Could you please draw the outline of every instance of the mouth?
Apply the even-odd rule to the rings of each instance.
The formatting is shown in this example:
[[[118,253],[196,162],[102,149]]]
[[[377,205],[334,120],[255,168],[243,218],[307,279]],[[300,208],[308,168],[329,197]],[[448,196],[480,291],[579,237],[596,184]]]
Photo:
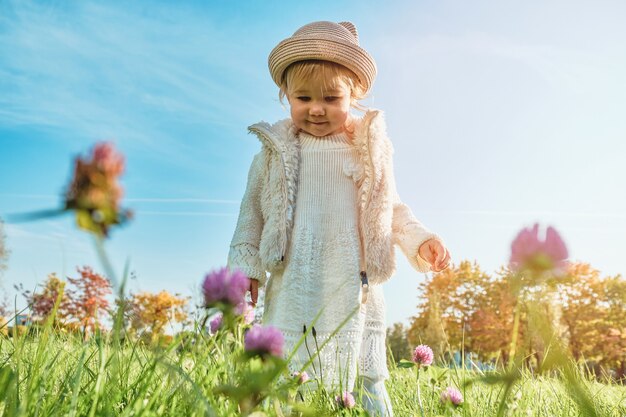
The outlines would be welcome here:
[[[327,123],[328,122],[319,122],[309,121],[310,124],[317,125],[323,125]]]

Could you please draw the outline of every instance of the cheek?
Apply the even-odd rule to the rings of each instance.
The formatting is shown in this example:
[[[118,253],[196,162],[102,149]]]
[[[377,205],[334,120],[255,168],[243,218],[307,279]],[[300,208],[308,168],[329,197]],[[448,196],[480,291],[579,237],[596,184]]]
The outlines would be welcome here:
[[[348,118],[349,112],[342,109],[336,116],[337,122],[339,122],[342,124],[344,124]]]
[[[306,110],[306,106],[304,105],[300,102],[296,100],[297,101],[293,101],[293,103],[291,106],[291,113],[297,115],[302,115],[305,110]]]
[[[342,122],[342,123],[346,121],[349,115],[350,108],[349,101],[345,103],[344,103],[336,109],[335,113],[335,117],[340,121]]]
[[[293,105],[291,106],[290,107],[290,112],[291,118],[295,125],[297,127],[301,129],[303,128],[303,122],[302,122],[304,118],[301,106]]]
[[[346,94],[344,98],[341,103],[341,107],[343,111],[347,113],[350,111],[351,105],[351,99],[349,95],[350,94]]]
[[[295,119],[299,113],[299,111],[298,106],[294,104],[290,104],[290,113],[292,118]]]

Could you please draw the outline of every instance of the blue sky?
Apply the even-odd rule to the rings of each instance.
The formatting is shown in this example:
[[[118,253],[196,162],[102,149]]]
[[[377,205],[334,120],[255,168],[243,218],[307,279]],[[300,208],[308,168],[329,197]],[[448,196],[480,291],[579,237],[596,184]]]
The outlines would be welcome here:
[[[261,145],[245,131],[249,124],[288,117],[265,66],[268,52],[303,24],[316,20],[353,21],[359,28],[361,43],[377,60],[379,75],[366,105],[385,110],[389,133],[395,147],[395,166],[399,193],[419,219],[444,238],[456,261],[475,260],[488,272],[507,262],[510,242],[520,228],[538,222],[555,226],[566,240],[572,259],[589,262],[608,276],[626,272],[626,78],[626,29],[623,24],[626,6],[622,1],[530,1],[517,3],[485,1],[392,1],[383,9],[374,1],[262,2],[149,2],[38,2],[0,1],[0,215],[57,206],[70,174],[72,158],[101,140],[113,140],[127,158],[127,170],[122,181],[126,194],[125,205],[135,210],[136,220],[115,232],[106,245],[118,271],[128,259],[136,276],[130,290],[167,290],[194,295],[205,272],[225,264],[250,161]],[[75,230],[70,216],[36,222],[6,225],[7,242],[12,254],[0,284],[13,303],[15,282],[32,288],[50,273],[73,274],[77,265],[99,265],[89,236]],[[397,276],[384,288],[388,301],[388,322],[404,321],[415,312],[417,283],[425,277],[412,271],[399,251]]]

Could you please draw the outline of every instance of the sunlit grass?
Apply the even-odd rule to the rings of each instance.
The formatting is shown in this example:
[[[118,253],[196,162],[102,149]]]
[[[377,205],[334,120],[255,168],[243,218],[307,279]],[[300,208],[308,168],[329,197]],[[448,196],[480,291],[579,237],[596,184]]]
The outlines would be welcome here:
[[[242,357],[240,334],[226,332],[216,338],[199,332],[177,337],[171,345],[163,347],[150,347],[138,342],[115,343],[110,335],[83,340],[79,335],[67,334],[49,328],[39,333],[12,338],[0,335],[0,415],[5,416],[30,416],[35,415],[58,416],[229,416],[242,414],[241,403],[232,396],[221,394],[225,386],[241,387],[243,396],[248,396],[245,385],[254,381],[240,379],[244,374],[256,366],[262,366],[261,360]],[[502,395],[501,385],[474,382],[479,375],[474,371],[433,366],[420,373],[420,383],[426,416],[449,415],[452,411],[444,408],[439,399],[441,391],[447,386],[456,386],[462,391],[465,399],[463,406],[454,411],[454,415],[478,417],[496,415]],[[583,416],[560,379],[544,376],[535,376],[524,370],[507,403],[507,416]],[[302,397],[295,395],[295,388],[286,374],[267,383],[261,403],[248,411],[261,411],[270,416],[290,415],[288,410],[301,410],[303,415],[366,415],[358,406],[353,410],[340,409],[334,402],[334,394],[301,387]],[[396,416],[418,416],[415,370],[392,367],[387,383]],[[616,384],[603,384],[583,377],[583,382],[591,391],[596,409],[600,415],[622,417],[626,414],[626,387]]]

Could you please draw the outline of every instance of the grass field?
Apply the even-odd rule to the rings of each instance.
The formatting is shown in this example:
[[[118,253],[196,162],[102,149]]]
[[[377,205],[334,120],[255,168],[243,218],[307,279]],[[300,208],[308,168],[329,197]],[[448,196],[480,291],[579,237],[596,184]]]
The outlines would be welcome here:
[[[244,354],[242,340],[243,328],[239,326],[230,331],[213,336],[197,332],[178,337],[166,347],[149,347],[137,342],[116,343],[111,334],[100,337],[94,336],[85,341],[78,335],[66,334],[48,327],[34,334],[11,338],[0,334],[0,416],[229,416],[244,415],[263,416],[300,415],[307,416],[340,415],[367,416],[358,404],[358,388],[356,394],[357,406],[351,409],[340,408],[335,400],[336,393],[311,390],[312,382],[301,386],[284,371],[284,361],[274,358],[259,359]],[[490,384],[476,379],[484,375],[458,369],[433,366],[421,372],[419,381],[425,416],[452,415],[477,417],[498,415],[504,385],[497,383]],[[534,376],[527,372],[521,372],[521,377],[512,386],[501,415],[549,417],[560,416],[585,416],[564,383],[556,377]],[[387,386],[391,396],[396,416],[421,416],[417,396],[416,369],[393,368]],[[605,384],[582,378],[581,383],[590,390],[596,415],[626,417],[626,386],[615,384]],[[447,386],[459,387],[464,397],[464,403],[459,408],[445,407],[440,400],[440,391]],[[496,372],[489,375],[495,379],[505,374]]]

